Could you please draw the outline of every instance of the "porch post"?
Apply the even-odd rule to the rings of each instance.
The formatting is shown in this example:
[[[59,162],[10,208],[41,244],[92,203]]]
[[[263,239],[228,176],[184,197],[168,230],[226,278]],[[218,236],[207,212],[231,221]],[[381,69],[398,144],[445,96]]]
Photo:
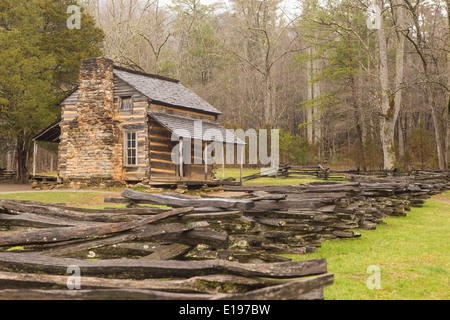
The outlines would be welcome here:
[[[225,177],[225,158],[224,151],[225,153],[224,147],[224,143],[222,143],[222,148],[221,153],[222,153],[221,157],[222,163],[222,181],[224,181]]]
[[[207,148],[207,143],[205,143],[204,156],[205,168],[204,166],[205,172],[204,170],[205,177],[205,181],[209,180],[208,179],[208,165]]]
[[[179,168],[180,180],[183,180],[184,173],[183,172],[183,139],[184,138],[180,137],[179,144]]]
[[[35,178],[36,174],[36,161],[37,147],[36,140],[33,140],[33,179]]]
[[[6,171],[11,172],[9,171],[13,171],[11,163],[12,163],[11,156],[11,151],[8,151],[7,154],[6,170]]]
[[[242,185],[243,181],[243,173],[244,157],[244,151],[245,145],[241,145],[241,153],[240,157],[241,155],[240,162],[240,185]]]

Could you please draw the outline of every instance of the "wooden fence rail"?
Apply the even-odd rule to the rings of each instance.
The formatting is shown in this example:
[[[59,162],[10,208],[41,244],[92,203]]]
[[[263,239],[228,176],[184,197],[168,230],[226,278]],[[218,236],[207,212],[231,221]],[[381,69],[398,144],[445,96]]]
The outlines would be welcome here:
[[[415,169],[407,171],[395,170],[334,170],[326,168],[321,165],[311,166],[299,166],[287,164],[279,165],[279,168],[275,174],[272,170],[265,171],[247,176],[243,178],[244,181],[254,179],[264,176],[276,178],[296,178],[300,179],[310,177],[312,176],[319,179],[337,181],[341,181],[343,182],[349,180],[345,177],[354,175],[359,176],[363,179],[363,177],[372,178],[397,177],[406,177],[422,175],[428,176],[431,175],[449,175],[450,170],[427,170]]]
[[[0,168],[0,181],[5,180],[9,180],[14,178],[16,174],[14,171],[9,171]]]
[[[201,201],[188,199],[197,206],[185,206],[178,201],[171,203],[178,208],[164,208],[146,207],[123,209],[83,209],[66,207],[61,204],[46,204],[37,202],[0,199],[0,274],[0,299],[166,299],[203,300],[323,299],[323,288],[333,283],[333,275],[328,273],[325,259],[294,262],[280,257],[269,263],[255,255],[244,263],[230,255],[230,235],[210,227],[211,223],[242,217],[236,207],[245,204],[242,208],[247,210],[248,200],[231,199]],[[68,270],[69,266],[78,266],[82,276],[82,290],[67,290]],[[212,201],[225,211],[218,214],[208,212]],[[161,201],[162,197],[150,197],[152,201]]]
[[[211,193],[198,196],[166,192],[159,195],[124,189],[120,198],[106,198],[104,202],[127,204],[127,208],[105,209],[84,209],[68,207],[63,204],[45,204],[37,202],[0,199],[0,298],[41,299],[236,299],[323,299],[323,288],[333,283],[333,275],[328,273],[325,260],[292,261],[279,255],[284,252],[301,254],[316,250],[325,238],[351,238],[361,236],[359,229],[374,229],[388,215],[406,216],[411,207],[420,206],[431,196],[450,189],[449,172],[416,172],[409,175],[384,177],[348,174],[346,182],[320,181],[302,185],[281,186],[222,186],[220,198]],[[81,290],[72,291],[66,289],[67,270],[68,266],[78,266],[83,277]]]

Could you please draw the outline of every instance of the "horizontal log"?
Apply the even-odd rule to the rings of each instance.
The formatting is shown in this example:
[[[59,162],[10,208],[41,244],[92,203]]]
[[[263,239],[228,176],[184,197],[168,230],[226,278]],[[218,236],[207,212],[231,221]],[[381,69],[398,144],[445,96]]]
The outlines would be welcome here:
[[[225,249],[229,247],[229,238],[228,234],[211,230],[205,229],[196,229],[185,232],[175,233],[165,233],[157,236],[154,240],[162,241],[166,241],[174,243],[179,243],[187,245],[196,246],[199,244],[205,244],[212,248],[218,249],[223,248]]]
[[[316,200],[286,200],[276,201],[264,200],[255,202],[254,207],[251,209],[256,210],[268,211],[275,210],[285,210],[293,208],[308,210],[316,209],[325,205],[330,202],[326,200],[318,199]]]
[[[171,234],[181,234],[196,228],[208,227],[208,223],[204,221],[198,221],[200,222],[184,223],[168,223],[160,225],[148,225],[136,228],[126,233],[109,237],[81,242],[77,241],[61,243],[56,247],[48,247],[44,254],[55,256],[59,256],[81,251],[88,250],[110,246],[128,241],[147,239],[152,239]]]
[[[311,230],[310,226],[308,224],[304,223],[300,223],[301,221],[294,219],[282,219],[284,220],[279,219],[263,218],[258,218],[257,221],[262,224],[269,226],[274,227],[291,228],[301,231],[304,230]]]
[[[286,199],[291,200],[308,200],[317,199],[332,200],[330,201],[337,200],[342,198],[346,198],[348,197],[346,193],[344,192],[333,192],[309,193],[301,192],[303,193],[288,194]]]
[[[325,275],[293,281],[286,284],[282,284],[239,294],[223,294],[225,293],[216,294],[181,293],[139,289],[107,289],[85,290],[58,290],[18,289],[0,290],[0,299],[9,300],[13,299],[24,300],[196,300],[276,300],[287,300],[298,299],[329,285],[333,284],[333,274]]]
[[[150,152],[161,152],[172,153],[173,149],[173,146],[170,146],[165,143],[157,143],[151,140],[150,141]]]
[[[155,173],[157,173],[159,171],[165,173],[170,174],[175,176],[175,170],[176,166],[173,162],[169,161],[166,162],[151,158],[151,170],[152,174]]]
[[[173,244],[163,246],[154,252],[149,255],[143,257],[140,259],[161,260],[168,260],[175,259],[179,257],[189,251],[192,247],[190,246],[177,243],[173,243]]]
[[[69,301],[78,300],[151,300],[203,300],[210,299],[212,295],[206,294],[177,293],[138,289],[107,289],[85,290],[42,290],[34,289],[10,289],[8,290],[0,290],[0,300],[71,300]]]
[[[132,190],[128,189],[124,189],[121,194],[123,197],[138,201],[142,200],[147,201],[153,201],[165,205],[182,207],[186,206],[199,207],[209,207],[232,208],[243,209],[241,210],[251,209],[255,204],[251,201],[245,200],[241,200],[222,198],[213,198],[185,199],[177,198],[172,196],[168,196],[156,194],[150,194],[139,192]]]
[[[287,198],[287,195],[279,194],[266,194],[255,192],[252,194],[256,196],[252,198],[249,198],[253,201],[271,200],[275,201],[284,200]]]
[[[165,291],[184,293],[211,293],[224,292],[237,293],[285,283],[289,280],[277,279],[265,279],[249,278],[230,275],[209,275],[177,280],[166,280],[148,279],[140,280],[118,279],[109,279],[94,277],[83,277],[81,283],[81,289],[106,289],[110,288],[123,289],[141,289]],[[70,274],[63,276],[25,273],[0,272],[0,289],[67,289],[67,281]]]
[[[95,276],[133,279],[183,277],[201,276],[221,273],[241,276],[258,277],[290,278],[322,274],[327,272],[325,259],[264,264],[244,264],[221,260],[189,261],[177,261],[173,260],[163,261],[136,259],[87,260],[82,260],[67,258],[55,258],[33,253],[22,253],[0,252],[0,270],[16,272],[55,274],[63,275],[67,273],[68,266],[78,266],[82,274],[88,276]]]
[[[177,216],[192,211],[193,207],[188,207],[165,212],[157,215],[137,221],[120,223],[109,223],[94,225],[84,225],[71,227],[55,228],[50,228],[34,230],[30,230],[7,232],[0,232],[0,246],[13,245],[59,242],[74,239],[104,235],[126,231],[141,226],[165,219],[173,216]]]
[[[110,222],[130,222],[136,219],[136,217],[128,216],[116,211],[92,209],[80,209],[48,204],[32,201],[0,199],[0,209],[3,208],[7,213],[14,214],[17,212],[26,213],[31,213],[53,217],[81,221]]]
[[[35,228],[63,227],[77,226],[82,225],[98,225],[98,222],[83,221],[79,221],[57,218],[47,217],[34,214],[25,213],[25,214],[12,215],[10,214],[0,214],[0,225],[15,226]]]
[[[202,220],[209,221],[209,222],[213,221],[222,220],[220,221],[227,220],[239,219],[243,216],[241,211],[221,211],[219,212],[214,212],[196,213],[188,214],[183,216],[182,219],[184,221],[197,221]]]
[[[334,280],[334,274],[326,274],[315,277],[304,279],[295,280],[286,284],[282,284],[261,289],[241,294],[229,295],[224,295],[213,298],[219,300],[290,300],[297,299],[302,296],[333,284]]]
[[[305,193],[306,192],[357,192],[360,186],[360,182],[351,182],[349,183],[336,184],[328,185],[306,185]]]
[[[226,191],[252,192],[259,191],[274,193],[280,193],[284,194],[291,193],[299,193],[303,192],[306,188],[306,187],[301,185],[297,186],[293,185],[273,186],[233,186],[225,185],[221,187]]]

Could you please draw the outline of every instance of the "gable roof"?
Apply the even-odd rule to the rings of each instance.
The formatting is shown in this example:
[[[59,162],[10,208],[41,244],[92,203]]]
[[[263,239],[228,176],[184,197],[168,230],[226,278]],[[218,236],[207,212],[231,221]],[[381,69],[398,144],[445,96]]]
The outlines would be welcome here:
[[[176,80],[158,76],[143,73],[115,66],[114,69],[114,74],[151,100],[164,104],[185,109],[189,109],[205,113],[217,115],[222,114],[221,112],[187,88],[182,85]]]
[[[162,113],[149,112],[148,115],[154,119],[164,127],[180,138],[188,138],[205,141],[215,141],[232,144],[244,145],[245,142],[228,130],[219,124],[175,116]]]

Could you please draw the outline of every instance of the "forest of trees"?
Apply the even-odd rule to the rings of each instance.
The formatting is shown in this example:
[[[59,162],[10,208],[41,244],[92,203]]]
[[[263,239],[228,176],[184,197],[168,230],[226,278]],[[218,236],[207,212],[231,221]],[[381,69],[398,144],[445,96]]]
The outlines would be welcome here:
[[[105,32],[105,55],[127,67],[176,78],[224,112],[221,121],[230,128],[269,127],[282,129],[282,158],[285,162],[342,164],[362,169],[423,167],[446,169],[450,157],[449,42],[450,38],[449,2],[441,0],[389,0],[384,1],[338,0],[319,1],[315,0],[232,0],[228,1],[176,0],[166,2],[155,0],[87,0],[82,3]],[[380,7],[381,19],[372,11],[376,6]],[[371,17],[381,21],[370,21]]]
[[[224,113],[220,120],[227,128],[280,128],[281,162],[300,164],[326,163],[329,167],[336,166],[365,169],[394,169],[425,168],[446,169],[450,168],[450,0],[232,0],[215,2],[204,0],[79,0],[84,12],[80,28],[65,35],[67,44],[59,37],[52,46],[54,53],[40,67],[51,71],[56,57],[78,53],[67,62],[66,69],[75,72],[79,58],[102,54],[123,66],[150,73],[176,78]],[[55,92],[68,91],[75,84],[53,71],[50,86]],[[4,27],[5,3],[12,5],[10,0],[0,0],[0,37],[2,42],[8,32]],[[0,69],[0,110],[4,110],[3,69],[3,65]],[[69,48],[77,32],[83,35],[85,51],[80,49],[81,40],[73,42],[77,49]],[[44,54],[51,49],[43,45],[37,54]],[[59,1],[67,5],[76,1]],[[44,0],[34,0],[29,2],[49,2]],[[3,43],[0,55],[5,55]],[[101,45],[96,36],[102,37]]]

